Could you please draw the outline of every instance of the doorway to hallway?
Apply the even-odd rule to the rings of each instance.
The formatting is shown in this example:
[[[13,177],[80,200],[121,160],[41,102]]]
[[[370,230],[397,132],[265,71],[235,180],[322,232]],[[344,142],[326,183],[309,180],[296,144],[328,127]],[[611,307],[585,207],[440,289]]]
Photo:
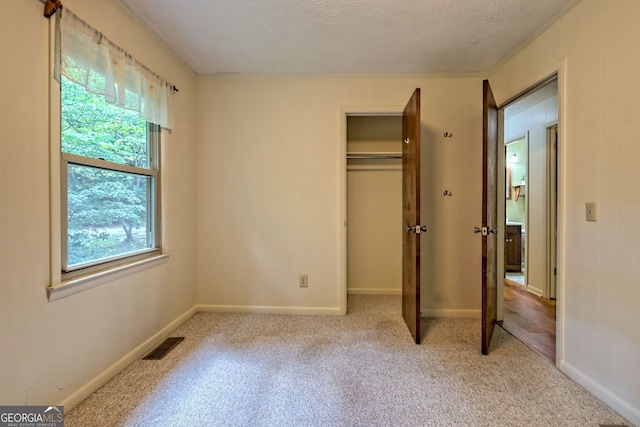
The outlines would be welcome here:
[[[548,359],[555,363],[556,355],[556,304],[555,300],[557,191],[557,150],[558,94],[557,76],[553,76],[518,98],[503,107],[504,127],[505,206],[504,215],[504,286],[501,294],[503,311],[502,326],[508,331]]]

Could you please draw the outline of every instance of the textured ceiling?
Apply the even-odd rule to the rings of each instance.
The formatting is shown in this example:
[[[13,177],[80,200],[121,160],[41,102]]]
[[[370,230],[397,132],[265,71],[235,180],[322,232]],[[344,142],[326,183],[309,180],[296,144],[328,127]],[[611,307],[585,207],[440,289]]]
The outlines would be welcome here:
[[[233,73],[265,74],[386,73],[454,73],[487,72],[522,43],[538,33],[539,29],[577,3],[577,0],[179,0],[121,0],[199,74]]]

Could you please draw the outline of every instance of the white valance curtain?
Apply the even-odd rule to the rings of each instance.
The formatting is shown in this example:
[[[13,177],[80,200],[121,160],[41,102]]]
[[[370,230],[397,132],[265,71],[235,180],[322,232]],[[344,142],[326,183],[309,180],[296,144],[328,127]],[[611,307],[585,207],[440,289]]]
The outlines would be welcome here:
[[[104,96],[105,100],[118,106],[138,112],[141,117],[166,129],[173,129],[171,99],[175,87],[162,79],[121,48],[114,44],[101,33],[79,18],[66,7],[58,11],[59,26],[56,43],[59,54],[59,70],[56,70],[56,79],[61,74],[76,83],[85,87],[87,91]]]

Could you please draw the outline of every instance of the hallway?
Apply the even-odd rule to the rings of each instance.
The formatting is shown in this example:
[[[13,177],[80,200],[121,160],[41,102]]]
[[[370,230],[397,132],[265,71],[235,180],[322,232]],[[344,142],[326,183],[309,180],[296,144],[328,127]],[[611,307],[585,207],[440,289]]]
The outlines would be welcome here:
[[[522,341],[527,345],[555,364],[556,356],[556,301],[540,298],[527,291],[517,283],[505,278],[504,285],[504,319],[501,326],[510,333]]]

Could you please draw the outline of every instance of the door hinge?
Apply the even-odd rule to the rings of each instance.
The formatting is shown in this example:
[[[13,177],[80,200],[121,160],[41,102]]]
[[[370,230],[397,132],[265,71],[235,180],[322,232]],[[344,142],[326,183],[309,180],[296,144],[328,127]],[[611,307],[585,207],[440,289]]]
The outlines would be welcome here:
[[[416,234],[420,234],[427,231],[427,227],[425,226],[416,225],[414,226],[407,226],[406,228],[406,232],[413,232]]]
[[[497,229],[489,227],[474,227],[474,233],[476,234],[481,233],[482,236],[487,236],[490,234],[497,234]]]

